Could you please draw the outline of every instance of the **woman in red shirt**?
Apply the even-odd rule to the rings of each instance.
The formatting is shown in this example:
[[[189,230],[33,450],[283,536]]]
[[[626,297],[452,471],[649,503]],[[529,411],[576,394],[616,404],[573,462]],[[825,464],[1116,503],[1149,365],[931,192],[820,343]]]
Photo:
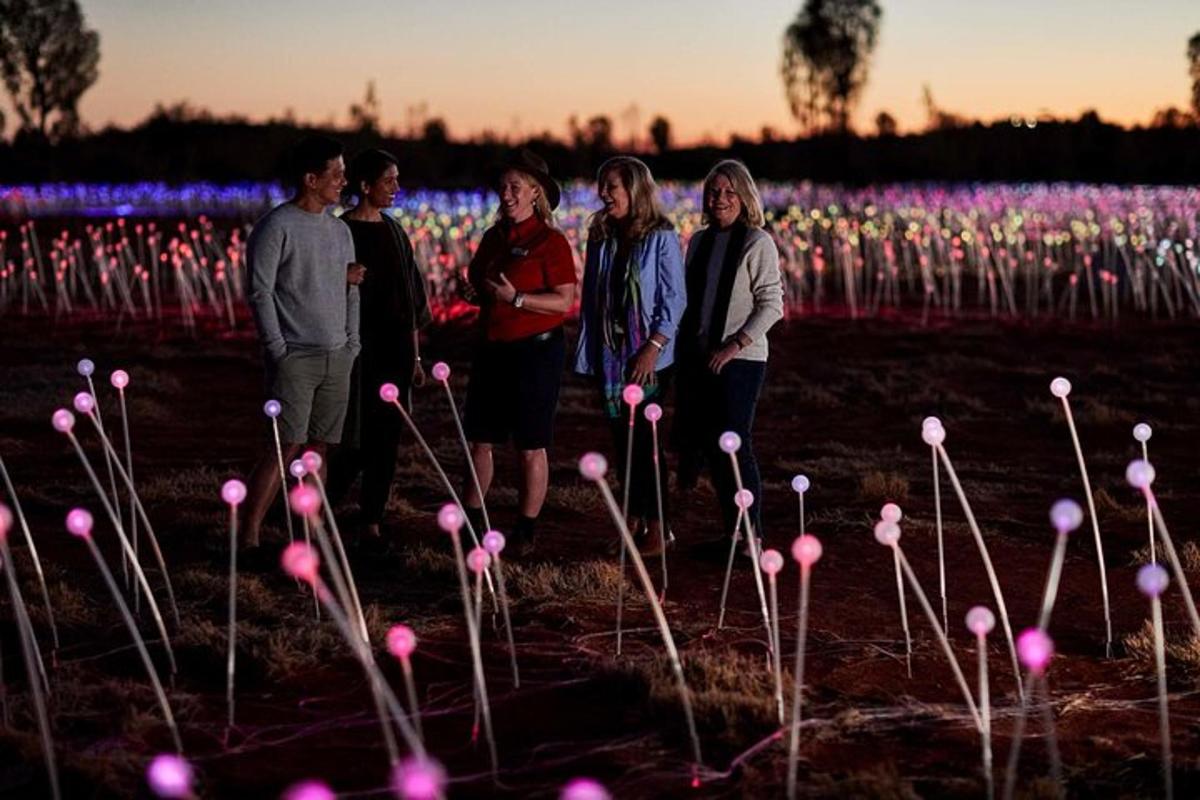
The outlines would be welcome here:
[[[553,212],[560,200],[560,190],[542,159],[523,148],[500,168],[497,188],[500,200],[499,221],[486,231],[468,269],[469,282],[480,301],[482,334],[472,366],[467,394],[464,426],[482,493],[487,494],[493,475],[493,446],[511,440],[520,454],[522,470],[518,517],[509,536],[524,551],[532,545],[535,524],[548,488],[547,447],[551,444],[553,423],[565,361],[564,317],[574,300],[576,277],[574,257],[566,237],[553,226]],[[482,524],[482,498],[470,479],[466,480],[464,507],[476,529]]]

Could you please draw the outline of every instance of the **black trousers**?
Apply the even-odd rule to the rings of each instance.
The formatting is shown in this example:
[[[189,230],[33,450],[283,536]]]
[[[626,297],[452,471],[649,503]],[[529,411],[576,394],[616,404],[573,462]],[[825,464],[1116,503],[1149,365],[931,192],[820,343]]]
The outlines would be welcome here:
[[[645,403],[638,407],[634,416],[633,450],[631,464],[632,479],[629,485],[629,516],[636,518],[643,518],[648,522],[658,520],[658,513],[654,475],[654,452],[652,427],[643,414]],[[624,418],[608,420],[616,454],[616,467],[622,492],[626,484],[625,469],[629,427],[628,407],[626,405]],[[665,435],[661,419],[659,423],[658,467],[662,498],[664,519],[668,524],[670,520],[670,508],[668,487],[669,473],[664,447]],[[662,389],[657,401],[661,404],[670,387],[672,370],[668,368],[657,373],[657,380]],[[618,503],[623,498],[619,494]]]

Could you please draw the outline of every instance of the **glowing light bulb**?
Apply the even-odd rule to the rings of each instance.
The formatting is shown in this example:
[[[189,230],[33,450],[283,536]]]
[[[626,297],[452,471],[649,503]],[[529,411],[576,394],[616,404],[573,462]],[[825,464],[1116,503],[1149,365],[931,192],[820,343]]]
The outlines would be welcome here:
[[[993,630],[995,625],[995,617],[993,613],[989,608],[982,606],[975,606],[969,610],[965,618],[967,628],[977,636],[985,636]]]
[[[408,659],[417,647],[417,638],[412,628],[403,624],[398,624],[391,627],[387,633],[386,640],[388,651],[394,656],[401,659]]]
[[[594,452],[590,452],[581,457],[579,463],[579,469],[582,476],[586,479],[596,481],[602,480],[606,474],[607,470],[607,460],[602,454]]]
[[[791,552],[794,560],[804,567],[810,567],[818,561],[823,555],[823,546],[817,537],[809,534],[805,534],[796,538],[793,542]]]

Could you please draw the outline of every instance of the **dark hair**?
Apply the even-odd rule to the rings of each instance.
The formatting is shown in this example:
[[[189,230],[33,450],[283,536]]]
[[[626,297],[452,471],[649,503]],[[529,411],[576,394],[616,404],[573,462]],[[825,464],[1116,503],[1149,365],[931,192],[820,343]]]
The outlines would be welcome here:
[[[303,188],[305,175],[310,174],[321,174],[326,168],[328,162],[343,155],[344,149],[341,143],[327,136],[313,135],[304,138],[295,144],[289,156],[286,177],[290,184],[297,189]]]
[[[362,191],[361,187],[363,183],[372,183],[380,178],[390,166],[399,167],[398,159],[390,153],[381,149],[369,149],[359,153],[352,159],[347,172],[347,185],[343,194],[346,199],[361,195]]]

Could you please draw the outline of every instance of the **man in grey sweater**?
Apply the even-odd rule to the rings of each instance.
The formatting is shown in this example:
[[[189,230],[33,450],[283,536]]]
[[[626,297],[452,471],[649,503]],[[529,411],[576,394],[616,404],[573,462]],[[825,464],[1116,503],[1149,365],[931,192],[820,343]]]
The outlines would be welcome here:
[[[341,144],[325,137],[309,137],[299,143],[292,156],[290,176],[296,191],[295,196],[258,219],[247,242],[249,300],[263,348],[268,396],[280,402],[279,426],[285,464],[291,462],[305,446],[324,455],[328,445],[339,443],[347,407],[351,366],[360,348],[358,287],[347,283],[347,270],[355,260],[353,241],[348,227],[326,210],[338,200],[346,183]],[[278,490],[280,477],[273,445],[260,460],[250,478],[243,525],[245,549],[258,549],[262,521]]]

